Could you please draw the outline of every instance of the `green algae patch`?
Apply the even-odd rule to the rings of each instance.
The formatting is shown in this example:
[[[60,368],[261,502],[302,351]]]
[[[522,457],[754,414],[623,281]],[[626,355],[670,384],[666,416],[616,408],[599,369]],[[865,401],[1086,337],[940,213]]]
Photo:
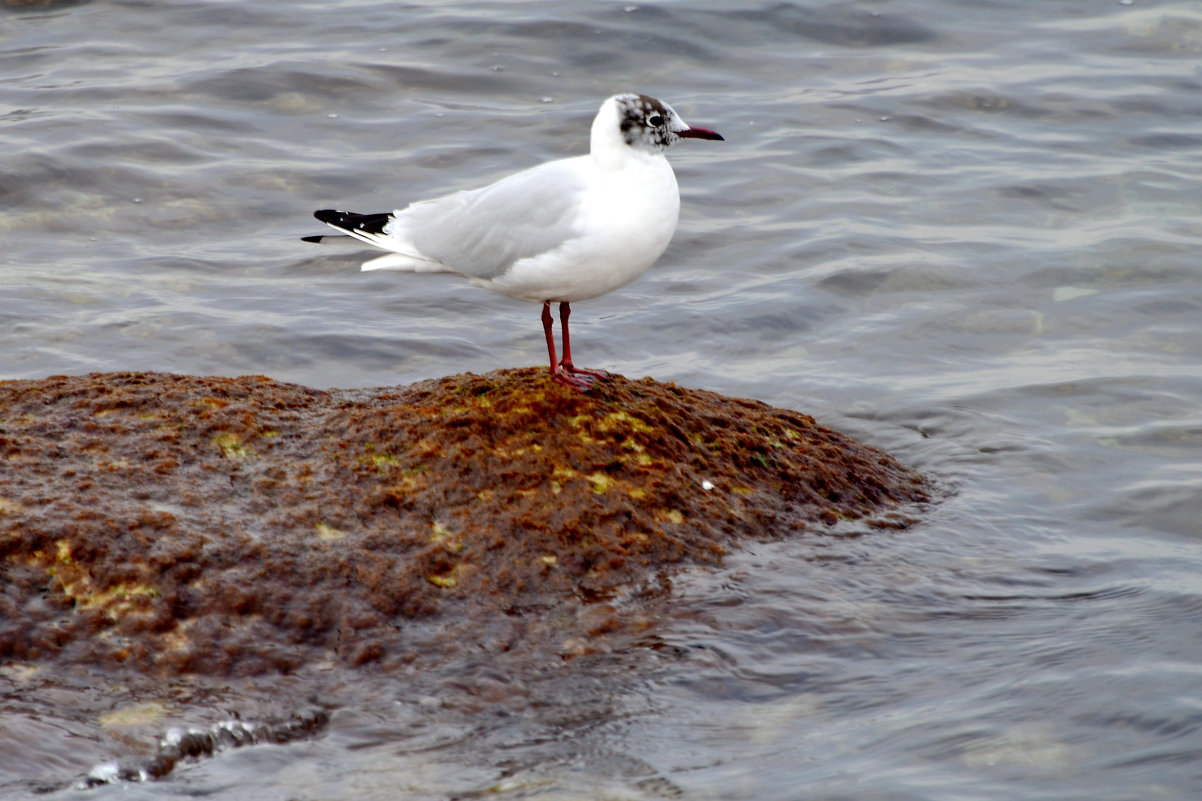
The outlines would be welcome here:
[[[600,472],[595,472],[586,477],[591,485],[592,491],[597,494],[604,494],[614,482],[607,474]]]
[[[347,535],[338,529],[324,522],[318,521],[314,526],[318,538],[325,541],[334,541],[344,539]]]
[[[286,673],[307,662],[408,664],[412,623],[434,621],[459,640],[497,620],[536,614],[543,628],[554,629],[548,612],[671,587],[666,578],[680,565],[714,565],[745,541],[804,536],[841,536],[843,521],[860,521],[859,534],[875,526],[901,528],[929,494],[926,480],[887,455],[819,425],[804,414],[653,381],[611,376],[583,394],[551,382],[545,370],[535,368],[442,378],[401,388],[320,391],[259,377],[223,378],[127,372],[0,383],[0,567],[6,580],[0,599],[0,661],[74,660],[82,664],[123,663],[162,673]]]
[[[223,456],[229,459],[240,460],[247,458],[252,452],[236,433],[224,433],[214,438],[214,442],[220,450]]]
[[[144,726],[157,723],[167,716],[168,710],[166,706],[159,702],[147,702],[120,707],[99,717],[98,721],[101,727],[106,729],[123,727]]]

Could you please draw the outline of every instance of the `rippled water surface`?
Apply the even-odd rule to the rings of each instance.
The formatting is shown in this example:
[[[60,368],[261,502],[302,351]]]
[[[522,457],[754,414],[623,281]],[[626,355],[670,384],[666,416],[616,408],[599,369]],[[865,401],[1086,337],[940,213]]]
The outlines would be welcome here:
[[[799,408],[932,474],[949,497],[909,531],[805,538],[737,553],[723,570],[678,575],[668,617],[654,642],[515,674],[487,654],[454,660],[440,675],[368,676],[327,691],[334,713],[322,737],[237,749],[181,767],[159,782],[72,789],[93,766],[145,752],[168,726],[207,726],[232,714],[268,716],[303,691],[281,678],[211,690],[172,687],[187,703],[148,708],[117,686],[111,703],[136,714],[115,719],[105,700],[11,664],[0,669],[0,794],[7,798],[467,798],[976,799],[1182,799],[1202,796],[1202,11],[1189,0],[1101,2],[517,2],[8,2],[0,8],[0,378],[129,369],[271,377],[326,388],[382,385],[544,361],[538,309],[442,277],[357,272],[362,253],[306,246],[313,208],[381,211],[586,149],[589,120],[605,95],[635,89],[667,99],[687,121],[722,131],[727,142],[685,142],[671,152],[683,195],[681,229],[660,264],[628,288],[573,307],[577,362]],[[231,709],[233,697],[260,698],[261,708]]]

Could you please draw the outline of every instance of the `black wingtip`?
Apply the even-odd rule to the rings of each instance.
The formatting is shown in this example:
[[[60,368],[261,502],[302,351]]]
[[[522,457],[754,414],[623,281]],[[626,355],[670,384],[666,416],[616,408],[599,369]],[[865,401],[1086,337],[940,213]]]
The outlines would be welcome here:
[[[392,219],[392,212],[364,214],[326,209],[314,211],[314,216],[322,222],[343,230],[359,232],[370,234],[382,234],[385,228]]]
[[[324,236],[318,235],[312,236],[306,236],[301,238],[301,241],[320,244]]]

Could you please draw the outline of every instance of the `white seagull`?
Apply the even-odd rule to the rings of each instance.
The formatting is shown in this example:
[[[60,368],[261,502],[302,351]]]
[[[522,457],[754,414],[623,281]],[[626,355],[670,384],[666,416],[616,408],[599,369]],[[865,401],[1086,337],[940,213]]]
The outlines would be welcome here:
[[[724,139],[712,130],[687,125],[668,104],[643,94],[617,94],[604,101],[592,124],[589,155],[543,163],[476,190],[461,191],[390,212],[362,214],[331,210],[317,210],[314,216],[341,233],[391,253],[366,261],[361,269],[454,273],[474,284],[511,297],[543,303],[542,316],[553,380],[574,388],[586,389],[603,374],[578,368],[572,364],[568,327],[570,302],[592,298],[621,287],[644,273],[662,255],[677,227],[680,201],[677,180],[664,152],[681,138]],[[557,362],[550,303],[559,302],[563,358]],[[345,237],[311,236],[304,241],[316,242]]]

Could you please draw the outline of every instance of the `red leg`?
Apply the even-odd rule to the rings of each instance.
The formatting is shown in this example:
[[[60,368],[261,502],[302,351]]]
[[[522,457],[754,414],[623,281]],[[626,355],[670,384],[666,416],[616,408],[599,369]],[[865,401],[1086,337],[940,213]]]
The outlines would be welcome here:
[[[541,318],[545,334],[550,363],[550,370],[553,376],[558,372],[558,365],[554,338],[552,329],[553,319],[550,310],[550,301],[544,301]]]
[[[553,331],[552,332],[553,320],[550,309],[550,300],[544,302],[541,318],[544,329],[549,357],[552,380],[570,387],[581,390],[588,389],[590,382],[580,379],[561,369],[557,359]],[[565,350],[568,342],[565,340]]]
[[[609,377],[606,373],[576,368],[572,362],[568,321],[570,314],[570,303],[561,301],[559,308],[562,333],[563,351],[563,358],[560,362],[560,366],[566,371],[576,376],[590,376],[589,384],[592,379]],[[545,313],[549,316],[549,306],[544,306]]]

